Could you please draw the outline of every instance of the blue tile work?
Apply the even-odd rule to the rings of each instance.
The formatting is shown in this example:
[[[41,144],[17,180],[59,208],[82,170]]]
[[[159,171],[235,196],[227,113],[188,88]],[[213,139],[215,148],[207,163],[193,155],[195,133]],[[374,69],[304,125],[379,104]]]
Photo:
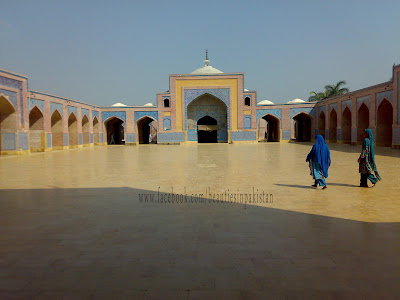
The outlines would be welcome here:
[[[357,128],[352,128],[351,131],[351,142],[357,142]]]
[[[64,146],[68,146],[69,144],[69,137],[68,133],[64,133]]]
[[[92,113],[92,117],[94,117],[92,118],[97,117],[97,118],[99,122],[99,111],[94,111],[93,109]]]
[[[85,114],[89,120],[89,109],[86,109],[82,108],[81,111],[81,118],[82,116],[82,119]]]
[[[290,140],[291,138],[291,131],[289,130],[283,130],[282,133],[282,140]]]
[[[17,112],[17,104],[18,102],[17,97],[17,93],[12,91],[9,91],[4,89],[0,89],[0,94],[3,94],[9,98],[10,102],[14,105],[14,108]]]
[[[234,141],[249,141],[256,140],[256,132],[254,131],[245,131],[241,132],[231,132],[231,140]]]
[[[106,111],[102,112],[102,119],[103,123],[108,119],[112,117],[116,117],[126,122],[126,112],[124,111]]]
[[[4,151],[7,150],[16,150],[16,134],[14,133],[1,133],[1,141],[2,149],[0,149]]]
[[[132,143],[136,142],[136,137],[135,133],[127,133],[126,136],[126,142],[128,143]]]
[[[134,114],[135,123],[136,122],[141,118],[145,116],[151,117],[152,118],[158,121],[158,111],[135,111]]]
[[[387,91],[381,92],[376,94],[376,112],[378,108],[380,103],[381,103],[384,98],[385,98],[391,102],[391,103],[393,107],[393,96],[394,94],[392,90],[391,91]]]
[[[103,143],[103,133],[100,133],[99,136],[99,143]]]
[[[28,133],[23,132],[19,132],[21,133],[18,133],[18,140],[19,148],[21,148],[23,150],[29,150],[29,140]]]
[[[257,121],[264,116],[268,114],[272,115],[278,118],[279,118],[281,124],[281,109],[261,109],[256,111],[256,117]]]
[[[338,109],[337,111],[337,103],[332,103],[330,104],[329,105],[329,114],[331,112],[334,107],[335,110],[337,114]]]
[[[252,127],[252,119],[251,115],[245,115],[243,118],[243,128],[246,129],[251,129]]]
[[[217,141],[218,139],[218,141],[227,142],[228,140],[228,134],[227,130],[223,129],[222,129],[218,131]]]
[[[51,133],[47,133],[46,136],[47,148],[52,148],[52,135]]]
[[[198,139],[197,130],[189,129],[187,131],[187,140],[190,141],[197,141]]]
[[[357,110],[359,109],[362,104],[362,103],[366,103],[365,104],[369,109],[370,105],[370,96],[363,96],[365,97],[360,97],[356,99],[357,103]]]
[[[320,106],[318,107],[318,111],[319,115],[320,115],[322,111],[323,111],[326,116],[326,106],[324,105],[325,106]]]
[[[227,128],[230,129],[230,113],[229,115],[230,109],[229,110],[230,104],[230,93],[229,89],[225,88],[220,88],[222,89],[185,89],[184,92],[184,97],[185,119],[185,127],[187,130],[187,120],[188,116],[187,112],[187,108],[191,101],[192,101],[201,96],[205,94],[209,94],[214,96],[224,102],[227,108]]]
[[[163,129],[166,130],[171,130],[171,118],[169,117],[163,117]]]
[[[31,111],[34,106],[37,106],[41,111],[43,115],[45,111],[44,102],[43,100],[31,99],[29,99],[29,111]]]
[[[169,143],[184,142],[185,136],[184,137],[184,132],[169,132],[167,133],[158,133],[158,142],[161,143]]]
[[[51,116],[56,109],[57,109],[61,116],[63,116],[63,105],[59,103],[50,102],[50,106],[51,114]]]
[[[352,109],[352,99],[350,99],[348,100],[343,101],[341,102],[342,114],[347,106],[348,107],[351,113]]]
[[[290,108],[290,117],[291,119],[298,114],[303,112],[304,113],[308,114],[314,117],[315,119],[315,108],[313,107],[299,107],[295,108]]]
[[[78,133],[78,145],[82,145],[83,144],[83,140],[82,133]]]
[[[78,112],[77,107],[71,106],[68,105],[68,115],[69,117],[72,112],[75,114],[76,118],[78,118]]]
[[[396,145],[400,145],[400,128],[395,128],[397,127],[393,128],[393,144]]]
[[[343,140],[342,139],[341,129],[337,128],[337,140],[339,141]]]
[[[21,115],[21,124],[24,124],[24,119],[23,94],[23,85],[22,81],[20,81],[5,77],[1,76],[0,77],[0,85],[11,87],[19,90]],[[15,108],[17,108],[17,106],[19,105],[15,104]]]

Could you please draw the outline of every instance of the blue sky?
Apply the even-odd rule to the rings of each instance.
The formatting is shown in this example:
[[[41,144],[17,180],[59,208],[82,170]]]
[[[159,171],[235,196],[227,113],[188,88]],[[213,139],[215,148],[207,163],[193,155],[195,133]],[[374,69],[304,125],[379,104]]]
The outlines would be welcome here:
[[[0,17],[0,68],[29,76],[29,88],[98,105],[109,105],[120,102],[130,105],[141,105],[148,102],[155,102],[156,93],[168,90],[168,74],[186,74],[204,65],[203,60],[207,47],[212,66],[226,72],[245,72],[245,88],[258,91],[258,101],[266,99],[282,104],[295,98],[307,99],[311,90],[322,90],[325,85],[335,83],[340,80],[347,80],[349,89],[354,90],[389,80],[392,75],[392,64],[400,64],[400,1],[124,1],[45,1],[12,1],[0,0],[2,13]]]

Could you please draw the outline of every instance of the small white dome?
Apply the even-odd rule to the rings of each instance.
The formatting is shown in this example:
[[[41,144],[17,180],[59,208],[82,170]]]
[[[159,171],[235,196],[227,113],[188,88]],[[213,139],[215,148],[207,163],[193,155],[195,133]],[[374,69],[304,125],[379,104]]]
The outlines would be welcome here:
[[[267,100],[263,100],[259,102],[258,105],[273,105],[275,104],[271,101]]]
[[[142,106],[154,106],[153,103],[147,103]]]
[[[111,106],[117,107],[128,106],[122,103],[116,103]]]
[[[191,74],[222,74],[223,72],[217,69],[212,67],[213,66],[206,66],[199,68],[192,72]]]
[[[244,89],[244,92],[249,92],[249,90],[248,89]]]
[[[305,101],[301,99],[295,98],[297,99],[292,100],[286,103],[290,104],[303,103],[305,103]]]

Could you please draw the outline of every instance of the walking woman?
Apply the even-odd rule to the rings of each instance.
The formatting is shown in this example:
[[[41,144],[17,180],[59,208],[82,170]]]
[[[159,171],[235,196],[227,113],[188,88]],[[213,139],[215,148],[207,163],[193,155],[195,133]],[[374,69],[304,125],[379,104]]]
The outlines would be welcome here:
[[[358,160],[359,164],[359,172],[361,175],[360,183],[360,187],[368,187],[367,180],[370,180],[374,187],[378,180],[382,180],[377,170],[374,157],[375,154],[374,147],[373,133],[370,129],[366,129],[364,133],[364,140],[362,146],[362,151]]]
[[[316,141],[306,159],[306,162],[309,162],[310,171],[310,175],[312,175],[315,182],[312,186],[316,188],[318,185],[322,186],[322,190],[327,188],[325,178],[329,177],[328,176],[328,169],[331,163],[330,152],[328,147],[322,135],[316,135]]]

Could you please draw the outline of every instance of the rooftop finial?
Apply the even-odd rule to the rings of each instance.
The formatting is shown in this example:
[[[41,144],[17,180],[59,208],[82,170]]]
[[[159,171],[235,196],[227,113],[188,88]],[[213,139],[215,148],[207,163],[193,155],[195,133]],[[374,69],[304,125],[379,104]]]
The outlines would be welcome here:
[[[208,51],[206,48],[206,57],[205,61],[204,61],[206,66],[209,66],[210,60],[208,58]]]

